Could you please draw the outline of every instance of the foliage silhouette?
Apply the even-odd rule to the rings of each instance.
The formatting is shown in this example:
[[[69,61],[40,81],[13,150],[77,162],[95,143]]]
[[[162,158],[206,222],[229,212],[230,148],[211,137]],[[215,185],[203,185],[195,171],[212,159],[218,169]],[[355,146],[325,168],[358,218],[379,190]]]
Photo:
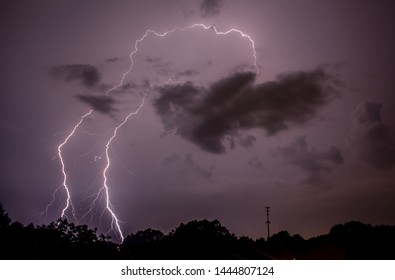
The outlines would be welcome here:
[[[110,241],[110,237],[102,234],[98,237],[96,229],[92,230],[86,225],[76,225],[64,219],[60,219],[47,225],[36,226],[32,224],[25,226],[18,222],[13,222],[0,204],[0,259],[296,259],[395,259],[395,226],[384,225],[374,226],[355,221],[333,226],[327,234],[305,240],[299,235],[291,235],[285,230],[272,235],[268,240],[261,238],[254,240],[246,236],[238,238],[226,228],[217,220],[211,221],[205,220],[183,223],[166,235],[159,230],[151,229],[140,230],[127,236],[122,244],[116,244]]]
[[[232,250],[237,239],[234,234],[231,234],[226,228],[222,226],[218,220],[210,221],[206,220],[198,221],[194,220],[186,224],[182,224],[170,233],[167,238],[167,242],[169,247],[173,248],[169,257],[172,259],[227,259],[232,257]]]
[[[32,224],[25,226],[18,222],[12,222],[1,206],[0,209],[0,258],[3,259],[108,259],[121,258],[117,244],[97,238],[96,230],[89,229],[87,225],[75,225],[62,218],[48,225],[36,226]]]
[[[126,255],[131,258],[146,259],[159,259],[164,258],[164,245],[163,243],[164,235],[160,230],[147,229],[142,231],[138,231],[135,233],[128,235],[123,242],[122,247]]]
[[[0,231],[4,230],[10,225],[11,221],[11,220],[8,215],[3,208],[2,204],[0,202]]]

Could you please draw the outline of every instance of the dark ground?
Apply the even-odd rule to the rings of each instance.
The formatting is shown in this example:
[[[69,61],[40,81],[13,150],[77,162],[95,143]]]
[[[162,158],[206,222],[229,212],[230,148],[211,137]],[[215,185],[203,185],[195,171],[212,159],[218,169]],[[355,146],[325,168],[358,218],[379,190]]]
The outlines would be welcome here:
[[[305,240],[299,235],[291,235],[285,230],[272,235],[268,240],[261,238],[254,240],[248,237],[237,237],[222,226],[219,221],[195,220],[179,226],[166,235],[159,230],[149,229],[138,231],[127,236],[122,244],[113,243],[108,236],[100,235],[85,225],[75,225],[65,220],[59,220],[48,225],[36,226],[32,224],[25,226],[18,222],[13,222],[0,204],[0,259],[111,259],[198,259],[202,260],[221,259],[320,259],[330,260],[335,259],[345,260],[349,259],[356,260],[371,259],[376,260],[395,259],[395,226],[384,225],[374,226],[355,221],[333,226],[327,234]]]

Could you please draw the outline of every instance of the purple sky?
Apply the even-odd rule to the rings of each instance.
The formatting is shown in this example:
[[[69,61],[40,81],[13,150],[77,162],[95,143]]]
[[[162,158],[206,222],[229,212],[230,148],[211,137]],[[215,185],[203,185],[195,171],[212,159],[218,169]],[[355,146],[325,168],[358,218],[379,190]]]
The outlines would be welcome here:
[[[0,4],[1,64],[0,89],[2,98],[0,114],[1,146],[0,169],[0,201],[13,219],[22,222],[47,223],[59,217],[66,198],[64,190],[60,189],[47,213],[42,214],[63,179],[57,149],[83,115],[93,108],[94,112],[84,121],[64,148],[63,152],[71,195],[80,221],[105,232],[110,228],[110,215],[101,204],[96,204],[85,217],[94,194],[103,186],[104,149],[115,128],[139,106],[147,88],[151,87],[142,109],[120,128],[109,151],[111,166],[108,172],[109,195],[124,234],[149,227],[167,232],[181,223],[196,219],[217,219],[232,232],[240,236],[265,237],[265,206],[271,206],[272,232],[287,230],[292,234],[299,233],[305,238],[327,232],[332,225],[352,220],[375,224],[395,224],[395,115],[393,110],[395,103],[395,26],[393,1],[328,0],[266,1],[161,1],[140,1],[62,1],[4,1]],[[235,33],[219,37],[212,29],[197,28],[174,32],[162,38],[151,34],[139,43],[132,70],[125,78],[122,85],[106,95],[108,90],[119,83],[131,64],[129,55],[148,28],[161,33],[176,27],[183,28],[195,23],[214,25],[219,32],[235,28],[247,33],[254,40],[260,72],[257,76],[250,40]],[[163,85],[169,78],[179,83]]]

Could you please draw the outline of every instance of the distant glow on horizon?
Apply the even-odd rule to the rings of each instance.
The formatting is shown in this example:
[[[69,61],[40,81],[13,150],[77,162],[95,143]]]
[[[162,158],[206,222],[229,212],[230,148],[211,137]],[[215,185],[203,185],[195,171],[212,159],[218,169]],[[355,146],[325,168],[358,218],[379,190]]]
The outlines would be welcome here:
[[[105,208],[109,213],[112,219],[111,226],[108,232],[112,231],[118,236],[120,241],[123,242],[124,236],[120,225],[120,221],[115,212],[110,199],[110,190],[108,182],[108,173],[111,165],[111,161],[109,153],[113,140],[118,136],[118,130],[133,116],[138,114],[145,104],[145,100],[152,86],[148,86],[137,109],[136,109],[128,114],[121,123],[114,128],[112,135],[106,143],[104,152],[99,156],[95,156],[95,161],[101,159],[104,154],[105,156],[106,164],[103,170],[102,176],[103,178],[103,184],[97,193],[87,213],[82,216],[82,220],[93,209],[93,205],[98,201],[103,190],[105,193],[106,204]],[[226,31],[219,31],[215,26],[196,23],[183,28],[176,27],[163,33],[159,33],[150,29],[146,30],[143,36],[134,42],[134,50],[129,54],[130,62],[130,67],[123,73],[119,83],[109,89],[106,93],[107,96],[113,91],[122,86],[126,77],[132,70],[134,66],[134,61],[133,57],[139,50],[139,44],[145,40],[150,34],[162,38],[177,31],[182,32],[197,28],[202,28],[205,30],[214,31],[219,36],[225,36],[232,33],[237,33],[243,38],[248,39],[251,45],[252,50],[253,64],[256,71],[256,75],[260,75],[260,69],[257,63],[257,57],[254,40],[247,34],[238,29],[233,28]],[[62,209],[60,217],[62,218],[67,217],[66,211],[70,208],[74,219],[78,224],[78,221],[72,199],[68,183],[68,178],[62,152],[63,147],[67,144],[70,138],[74,136],[75,133],[87,116],[91,115],[95,111],[92,109],[80,117],[79,123],[75,124],[72,130],[57,148],[58,152],[58,157],[61,164],[61,169],[63,176],[63,182],[61,186],[65,191],[67,195],[64,208]],[[53,199],[50,204],[47,205],[46,212],[55,200],[55,194],[59,189],[58,187],[53,194]],[[168,81],[155,86],[164,85],[170,83],[177,83],[168,78]]]

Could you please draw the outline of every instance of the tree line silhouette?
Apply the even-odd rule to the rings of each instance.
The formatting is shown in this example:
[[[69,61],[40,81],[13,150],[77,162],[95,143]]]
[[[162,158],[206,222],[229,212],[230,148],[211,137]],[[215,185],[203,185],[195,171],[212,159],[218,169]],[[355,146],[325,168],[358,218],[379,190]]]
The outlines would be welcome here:
[[[226,228],[217,220],[210,221],[206,220],[194,221],[183,223],[167,234],[151,228],[138,231],[127,236],[122,244],[112,242],[110,236],[98,235],[96,229],[91,229],[86,225],[76,225],[64,219],[60,219],[48,225],[36,226],[32,224],[25,226],[18,222],[13,222],[0,203],[0,259],[143,259],[147,260],[154,259],[290,259],[395,259],[395,226],[384,225],[374,226],[355,221],[333,226],[329,233],[306,240],[297,234],[292,236],[286,231],[281,231],[273,235],[267,240],[261,238],[254,240],[248,237],[237,237]]]

